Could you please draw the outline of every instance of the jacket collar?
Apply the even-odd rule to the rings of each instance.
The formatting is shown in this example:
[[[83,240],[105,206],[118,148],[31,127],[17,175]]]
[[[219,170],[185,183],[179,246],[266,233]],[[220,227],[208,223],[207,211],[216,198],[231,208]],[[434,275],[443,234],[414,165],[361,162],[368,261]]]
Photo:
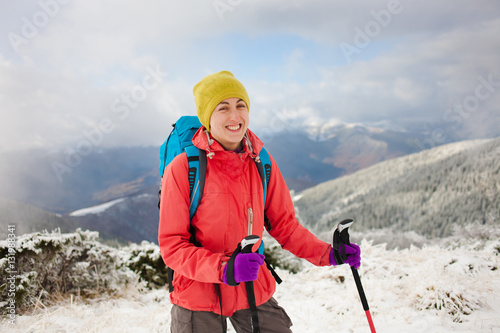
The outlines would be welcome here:
[[[214,154],[222,152],[226,152],[225,148],[217,141],[211,135],[203,125],[194,135],[192,141],[195,146],[206,151],[207,153],[207,157],[212,158]],[[263,145],[262,141],[251,131],[248,128],[242,141],[246,147],[242,154],[248,153],[251,158],[255,159],[258,155],[262,149]]]

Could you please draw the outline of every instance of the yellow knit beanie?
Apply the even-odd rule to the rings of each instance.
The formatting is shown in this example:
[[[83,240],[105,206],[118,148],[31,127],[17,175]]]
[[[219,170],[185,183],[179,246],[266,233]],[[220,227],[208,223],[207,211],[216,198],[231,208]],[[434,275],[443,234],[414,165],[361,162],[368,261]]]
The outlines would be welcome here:
[[[246,103],[248,110],[250,107],[249,98],[245,87],[234,76],[230,71],[221,71],[207,76],[194,86],[193,92],[197,109],[197,115],[202,125],[204,125],[210,132],[210,117],[216,106],[222,101],[228,98],[240,98]]]

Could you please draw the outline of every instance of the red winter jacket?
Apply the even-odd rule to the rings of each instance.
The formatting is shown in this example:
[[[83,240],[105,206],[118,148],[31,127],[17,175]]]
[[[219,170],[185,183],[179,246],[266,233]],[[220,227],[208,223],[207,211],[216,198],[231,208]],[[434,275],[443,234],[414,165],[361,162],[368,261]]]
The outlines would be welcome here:
[[[244,282],[235,287],[226,285],[222,282],[223,268],[240,241],[249,234],[249,211],[253,213],[253,225],[251,233],[262,237],[264,226],[264,211],[269,219],[272,227],[269,232],[286,250],[319,266],[329,265],[330,245],[320,240],[298,223],[295,217],[293,204],[286,184],[273,158],[265,208],[263,202],[263,188],[257,167],[252,159],[258,156],[263,144],[251,131],[247,129],[248,141],[243,152],[239,153],[227,151],[216,141],[208,137],[203,127],[193,137],[194,146],[207,151],[207,172],[203,196],[197,211],[191,222],[189,215],[190,202],[188,176],[188,165],[185,153],[178,155],[165,169],[162,186],[159,228],[159,244],[164,263],[175,271],[173,284],[174,290],[170,295],[172,303],[194,311],[208,311],[220,313],[220,304],[214,283],[220,286],[223,315],[230,316],[237,310],[248,308],[248,302]],[[264,264],[260,269],[258,278],[254,283],[256,304],[260,305],[268,301],[275,291],[275,280]],[[197,247],[190,243],[190,225],[192,225],[196,239],[203,247]],[[254,246],[254,251],[258,248],[260,242]]]

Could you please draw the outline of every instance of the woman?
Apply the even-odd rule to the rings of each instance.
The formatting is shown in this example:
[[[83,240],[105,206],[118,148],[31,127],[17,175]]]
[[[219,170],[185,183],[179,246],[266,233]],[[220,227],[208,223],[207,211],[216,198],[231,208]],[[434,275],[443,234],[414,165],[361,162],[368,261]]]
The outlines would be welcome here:
[[[261,178],[254,162],[264,144],[248,129],[250,101],[244,86],[227,70],[204,77],[193,89],[199,121],[203,125],[193,137],[193,145],[207,152],[207,171],[203,196],[196,213],[190,221],[189,212],[190,199],[188,177],[188,163],[185,154],[178,155],[165,169],[162,185],[159,230],[159,243],[164,263],[175,271],[173,284],[174,290],[170,296],[172,304],[171,330],[175,333],[194,332],[214,332],[226,330],[226,317],[230,319],[237,332],[252,332],[251,316],[244,282],[253,282],[259,322],[261,332],[291,332],[291,320],[273,297],[276,281],[264,263],[264,255],[257,253],[238,253],[229,266],[228,261],[242,239],[252,233],[262,238],[264,227],[264,213],[270,222],[269,234],[277,240],[283,248],[318,266],[336,265],[332,246],[320,240],[298,223],[289,191],[276,163],[271,155],[271,174],[268,185],[265,205]],[[344,250],[348,256],[346,262],[355,267],[360,265],[359,246],[352,244]],[[191,232],[195,237],[198,247],[190,242]],[[254,246],[254,251],[259,247],[260,242]]]

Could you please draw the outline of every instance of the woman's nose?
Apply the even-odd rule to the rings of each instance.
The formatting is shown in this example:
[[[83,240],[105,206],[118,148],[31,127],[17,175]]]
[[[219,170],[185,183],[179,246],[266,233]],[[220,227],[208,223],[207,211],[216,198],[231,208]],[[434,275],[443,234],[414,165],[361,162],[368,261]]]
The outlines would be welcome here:
[[[239,114],[235,107],[231,107],[230,109],[229,116],[230,120],[237,121],[239,120]]]

